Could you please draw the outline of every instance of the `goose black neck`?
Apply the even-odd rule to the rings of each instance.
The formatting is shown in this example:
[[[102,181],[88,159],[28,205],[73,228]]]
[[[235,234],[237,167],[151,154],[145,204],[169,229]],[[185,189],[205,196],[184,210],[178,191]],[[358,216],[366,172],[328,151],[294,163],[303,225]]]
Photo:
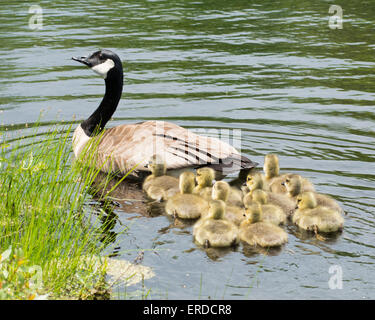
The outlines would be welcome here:
[[[81,126],[87,136],[93,136],[99,134],[104,128],[106,124],[110,119],[115,111],[121,98],[123,86],[123,75],[122,70],[111,70],[108,74],[105,80],[105,84],[106,88],[104,97],[99,106],[93,113],[90,117],[81,123]]]

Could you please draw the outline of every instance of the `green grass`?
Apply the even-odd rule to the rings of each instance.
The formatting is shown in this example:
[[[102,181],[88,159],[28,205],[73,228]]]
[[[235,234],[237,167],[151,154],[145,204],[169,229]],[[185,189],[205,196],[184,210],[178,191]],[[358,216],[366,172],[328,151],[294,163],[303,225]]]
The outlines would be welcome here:
[[[107,244],[99,241],[101,236],[99,219],[88,212],[84,204],[90,197],[88,191],[99,170],[89,166],[96,160],[91,156],[85,157],[84,161],[72,161],[71,127],[60,129],[56,127],[44,134],[38,133],[38,125],[32,135],[26,138],[11,140],[0,132],[0,299],[31,299],[41,297],[50,299],[73,298],[88,299],[106,295],[105,274],[105,263],[104,259],[98,264],[98,257]]]

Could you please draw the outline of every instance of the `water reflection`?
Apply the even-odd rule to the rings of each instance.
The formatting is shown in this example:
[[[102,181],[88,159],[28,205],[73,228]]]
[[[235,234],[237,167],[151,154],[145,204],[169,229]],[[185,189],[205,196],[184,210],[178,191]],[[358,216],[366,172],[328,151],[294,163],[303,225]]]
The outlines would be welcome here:
[[[123,184],[111,194],[120,206],[110,206],[110,213],[102,214],[111,240],[117,232],[115,253],[127,260],[130,253],[123,250],[158,249],[158,256],[144,251],[144,262],[155,268],[157,276],[148,283],[153,289],[168,292],[168,298],[191,299],[199,295],[201,274],[204,280],[204,297],[212,296],[217,284],[234,269],[232,280],[235,285],[227,287],[227,297],[252,298],[310,298],[329,299],[374,297],[375,280],[368,276],[375,261],[375,216],[374,212],[375,200],[374,100],[375,96],[373,20],[375,9],[370,0],[358,1],[341,0],[340,4],[344,10],[343,30],[331,30],[328,26],[328,2],[324,1],[261,1],[154,1],[120,2],[113,10],[113,1],[40,1],[46,15],[45,28],[37,32],[28,29],[28,9],[23,2],[12,1],[2,8],[0,37],[2,41],[0,52],[6,58],[0,66],[0,133],[18,130],[20,135],[29,136],[33,131],[24,124],[36,122],[41,109],[50,109],[41,125],[47,131],[57,118],[75,124],[89,115],[98,104],[103,94],[103,82],[88,70],[84,71],[70,60],[70,56],[103,48],[113,49],[124,60],[125,84],[123,98],[109,126],[152,119],[167,120],[192,129],[241,129],[241,148],[243,153],[261,164],[267,152],[279,153],[282,168],[305,176],[313,182],[319,191],[334,196],[347,212],[343,234],[320,241],[312,234],[306,234],[287,224],[289,241],[276,256],[242,247],[215,260],[216,253],[209,258],[206,252],[192,243],[191,226],[176,223],[164,215],[162,205],[147,202],[138,186],[132,183]],[[342,265],[345,281],[343,290],[327,290],[328,264]],[[249,276],[258,273],[260,280],[250,292],[237,286],[244,282],[244,269]],[[189,272],[189,291],[182,289],[181,278]],[[277,273],[277,277],[268,277],[265,269]],[[127,224],[132,225],[126,233],[119,233]],[[199,273],[190,272],[199,266]]]

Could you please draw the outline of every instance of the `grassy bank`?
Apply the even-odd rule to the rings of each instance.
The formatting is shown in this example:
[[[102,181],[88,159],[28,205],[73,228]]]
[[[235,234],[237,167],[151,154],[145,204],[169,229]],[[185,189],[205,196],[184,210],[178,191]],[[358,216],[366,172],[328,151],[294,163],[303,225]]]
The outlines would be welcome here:
[[[85,159],[85,165],[78,161],[72,162],[71,155],[71,127],[61,129],[56,128],[46,133],[38,133],[38,128],[27,138],[11,140],[0,132],[0,299],[75,298],[91,298],[106,295],[104,278],[105,272],[105,262],[98,263],[98,257],[106,244],[99,241],[101,234],[95,218],[85,211],[84,203],[89,198],[88,189],[99,170],[90,168],[90,162],[94,159]]]

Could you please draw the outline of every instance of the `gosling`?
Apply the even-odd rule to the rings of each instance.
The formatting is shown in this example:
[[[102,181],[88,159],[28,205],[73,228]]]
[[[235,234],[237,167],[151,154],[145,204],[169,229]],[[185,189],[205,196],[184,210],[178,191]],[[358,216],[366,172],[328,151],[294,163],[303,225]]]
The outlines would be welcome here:
[[[239,229],[239,239],[249,244],[254,246],[269,247],[277,247],[282,245],[288,241],[288,236],[286,232],[281,228],[271,223],[262,221],[262,209],[261,204],[257,203],[250,206],[246,211],[247,219],[242,222]]]
[[[208,201],[211,200],[212,187],[213,181],[215,177],[215,172],[212,168],[204,167],[202,168],[197,169],[196,174],[196,178],[197,186],[194,188],[193,193],[199,195]]]
[[[280,175],[279,173],[280,169],[279,164],[279,157],[275,154],[266,154],[263,168],[265,175],[265,179],[267,183],[268,181],[269,187],[269,191],[277,193],[288,193],[284,184],[283,184],[287,178],[291,178],[293,176],[297,176],[301,177],[302,187],[303,192],[311,191],[315,191],[314,185],[307,179],[299,175],[289,173]]]
[[[223,181],[217,181],[214,185],[212,189],[212,199],[217,200],[221,200],[225,202],[226,204],[226,208],[224,218],[232,222],[236,225],[239,226],[241,222],[245,219],[244,214],[245,216],[245,210],[244,208],[233,205],[228,201],[231,190],[230,186],[227,182]]]
[[[285,224],[287,219],[287,217],[283,210],[279,206],[273,205],[268,203],[268,196],[266,192],[262,190],[258,189],[252,193],[252,198],[248,197],[244,200],[249,201],[244,203],[245,207],[248,208],[255,203],[260,203],[262,210],[262,220],[269,222],[276,225]]]
[[[194,237],[197,243],[207,248],[210,247],[227,247],[236,245],[239,242],[238,237],[238,228],[231,222],[225,219],[224,220],[225,208],[225,202],[221,200],[211,200],[209,204],[209,212],[208,217],[202,218],[194,225],[193,232]]]
[[[340,231],[343,229],[344,219],[341,214],[337,211],[330,208],[318,205],[317,200],[313,192],[307,192],[303,193],[297,197],[297,210],[294,215],[292,220],[296,225],[302,229],[307,230],[314,231],[316,235],[319,232],[328,233]]]
[[[260,174],[254,175],[248,175],[246,182],[247,187],[250,192],[244,196],[244,200],[243,198],[244,203],[251,203],[252,199],[252,193],[256,190],[263,190],[267,195],[267,203],[278,206],[283,210],[287,217],[291,216],[295,210],[296,204],[295,200],[287,196],[289,195],[283,194],[275,193],[268,191],[264,189],[264,180]]]
[[[165,208],[167,214],[176,217],[184,219],[196,219],[205,214],[208,210],[208,202],[197,194],[192,194],[193,190],[195,186],[195,175],[191,172],[187,171],[182,173],[179,178],[179,185],[180,193],[176,194],[167,200]]]
[[[301,178],[297,175],[296,175],[286,179],[284,184],[287,190],[288,194],[290,198],[295,199],[296,197],[304,192],[302,187],[303,183]],[[314,192],[313,193],[317,201],[317,205],[325,207],[327,207],[340,213],[340,214],[344,213],[343,209],[340,206],[333,198],[327,195],[321,194]]]
[[[168,194],[170,196],[178,192],[179,180],[174,177],[166,175],[166,167],[165,163],[162,158],[158,155],[153,155],[150,159],[148,164],[151,174],[145,180],[142,187],[146,193],[148,197],[152,199],[157,201],[166,200]]]

